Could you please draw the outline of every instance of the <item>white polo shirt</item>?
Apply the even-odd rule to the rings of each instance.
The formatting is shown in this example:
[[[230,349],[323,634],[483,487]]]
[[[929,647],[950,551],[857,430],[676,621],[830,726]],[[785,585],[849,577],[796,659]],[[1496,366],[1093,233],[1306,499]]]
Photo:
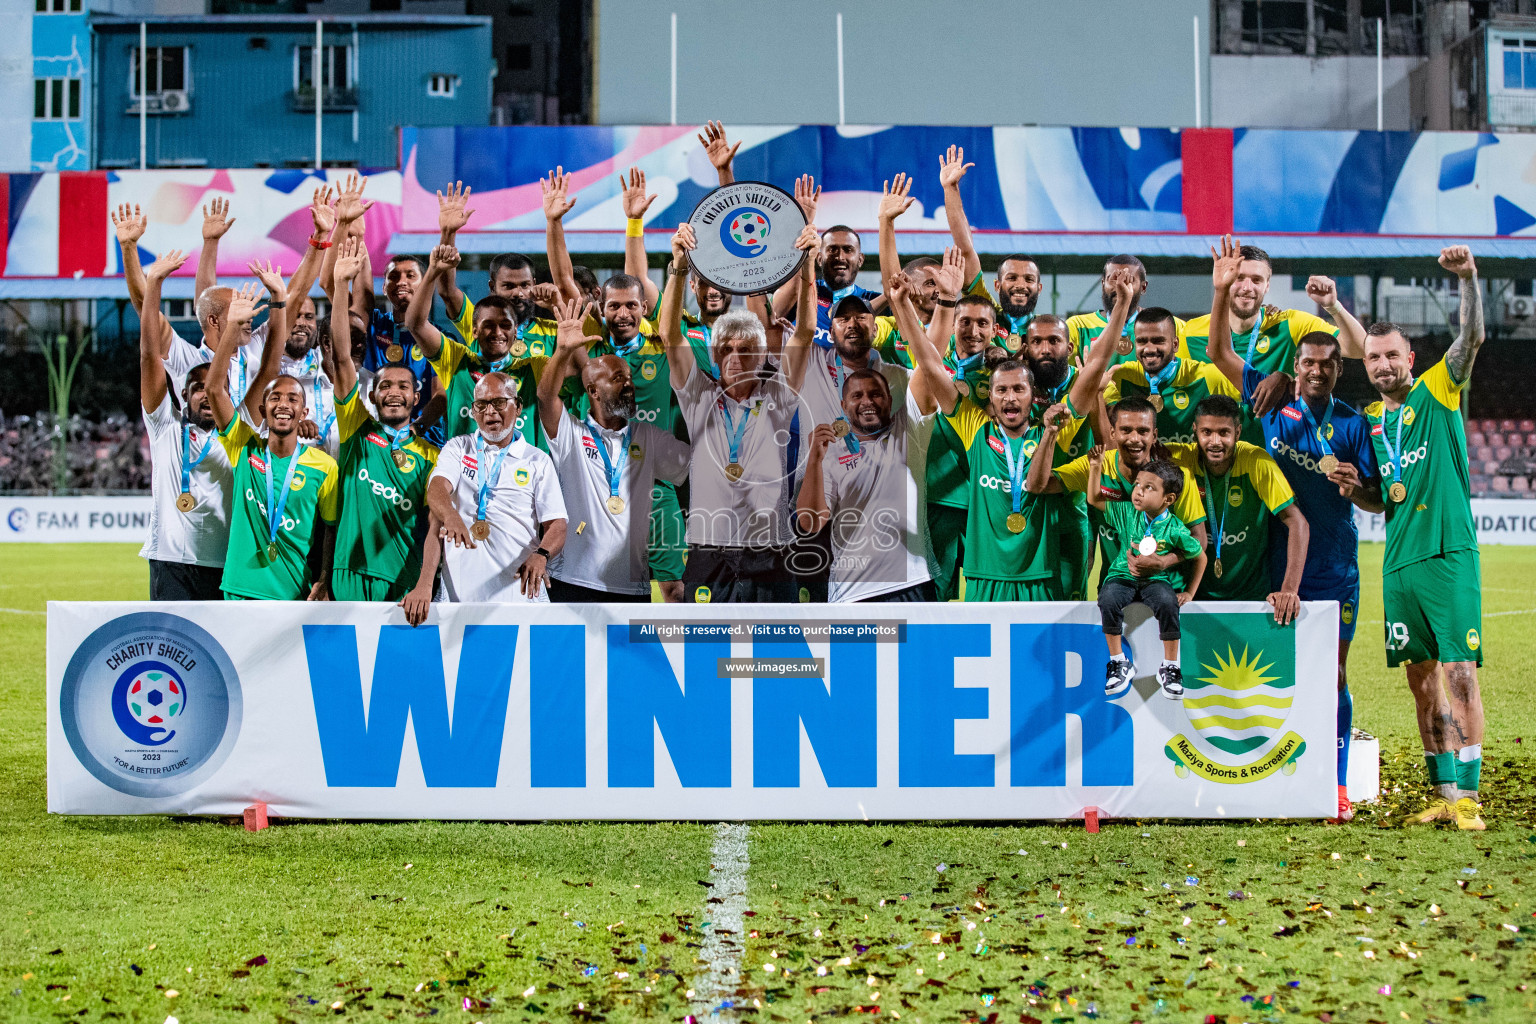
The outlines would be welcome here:
[[[926,461],[935,415],[922,415],[909,391],[904,408],[897,409],[888,432],[879,439],[860,441],[858,453],[850,452],[843,438],[833,441],[824,455],[822,469],[831,526],[832,566],[829,581],[829,602],[861,601],[902,590],[932,579],[935,569],[926,520]]]
[[[689,478],[691,501],[686,532],[688,544],[728,547],[780,547],[791,543],[796,481],[803,466],[804,450],[798,432],[809,433],[808,415],[795,419],[802,406],[781,372],[761,379],[744,404],[728,398],[715,380],[696,365],[682,389],[674,389],[692,442]],[[734,482],[726,475],[731,458],[725,418],[727,411],[734,426],[746,418],[736,455],[743,474]]]
[[[279,373],[296,378],[304,389],[309,418],[313,420],[320,432],[315,440],[302,442],[319,447],[334,458],[339,458],[340,440],[336,417],[333,385],[321,367],[321,354],[318,347],[311,350],[302,358],[296,360],[289,357],[285,351],[280,360]]]
[[[139,553],[144,559],[212,567],[223,567],[228,541],[233,476],[228,454],[217,439],[217,428],[207,431],[192,427],[188,441],[194,460],[206,448],[206,452],[189,476],[189,491],[197,502],[191,512],[183,513],[175,505],[182,491],[183,445],[183,422],[175,413],[168,393],[155,410],[142,413],[148,436],[152,467],[152,505],[148,537]]]
[[[809,409],[812,423],[801,425],[807,436],[816,425],[833,422],[843,415],[841,384],[854,369],[839,364],[839,356],[834,348],[821,348],[813,346],[810,354],[803,385],[800,393],[803,405]],[[893,410],[902,408],[911,372],[900,365],[882,360],[878,351],[870,349],[867,368],[882,373],[890,386]]]
[[[264,323],[253,330],[250,340],[238,348],[231,359],[228,380],[229,392],[235,405],[241,406],[246,390],[258,372],[265,345],[268,324]],[[173,330],[169,349],[162,363],[172,379],[179,399],[185,388],[186,378],[192,368],[212,361],[215,353],[199,340],[195,345]]]
[[[617,594],[639,595],[650,594],[648,549],[653,486],[658,478],[676,484],[687,478],[690,446],[652,424],[633,422],[625,458],[626,431],[609,431],[592,420],[584,422],[563,411],[556,433],[548,435],[549,449],[558,477],[570,524],[564,548],[550,563],[550,575],[566,583]],[[617,494],[624,502],[624,509],[616,515],[606,507],[611,494],[609,475],[598,446],[602,445],[615,468],[624,457]]]
[[[441,599],[453,602],[548,602],[547,589],[541,586],[537,597],[529,598],[521,594],[518,569],[537,549],[540,523],[568,517],[554,465],[545,453],[520,438],[508,442],[498,475],[490,488],[486,518],[491,534],[472,549],[445,542]],[[497,449],[488,445],[483,453],[476,452],[477,433],[452,438],[442,449],[431,479],[445,478],[453,488],[453,504],[469,527],[476,521],[482,473],[494,467]]]

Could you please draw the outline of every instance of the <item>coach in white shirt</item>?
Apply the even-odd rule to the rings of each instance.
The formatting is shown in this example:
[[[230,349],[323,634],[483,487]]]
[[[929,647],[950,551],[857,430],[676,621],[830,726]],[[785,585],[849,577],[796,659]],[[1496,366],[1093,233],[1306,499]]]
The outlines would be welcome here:
[[[670,377],[692,444],[689,478],[690,500],[686,534],[690,549],[683,575],[686,602],[792,602],[798,587],[786,561],[793,536],[793,482],[803,462],[796,427],[799,383],[807,361],[800,355],[798,376],[769,366],[766,333],[760,318],[745,310],[727,312],[713,324],[710,351],[719,376],[698,365],[680,326],[683,290],[688,274],[688,254],[697,244],[691,227],[683,223],[672,238],[673,256],[660,313],[662,339],[667,349]],[[795,243],[804,252],[796,331],[785,349],[810,346],[814,330],[814,262],[819,239],[813,226],[807,226]]]
[[[207,362],[189,368],[181,394],[182,418],[177,418],[157,345],[162,327],[159,301],[163,280],[186,260],[184,253],[171,250],[146,270],[147,314],[141,322],[140,352],[142,413],[149,439],[152,473],[152,506],[149,535],[139,554],[149,561],[151,601],[222,600],[221,583],[229,530],[232,477],[229,457],[217,439],[217,428],[206,389]]]
[[[444,545],[441,599],[453,602],[548,602],[545,580],[549,560],[560,553],[566,539],[567,514],[555,468],[548,455],[522,439],[514,426],[521,411],[516,386],[506,374],[492,371],[477,383],[471,409],[478,431],[451,439],[443,448],[428,484],[428,504],[433,517],[440,523]]]
[[[578,524],[550,565],[550,598],[562,602],[649,602],[651,594],[648,548],[653,487],[657,478],[678,484],[687,478],[690,446],[652,423],[636,422],[636,393],[628,361],[612,353],[584,362],[579,375],[591,414],[581,420],[566,410],[560,390],[579,353],[602,339],[584,336],[581,301],[571,300],[557,305],[558,328],[556,352],[540,376],[537,394],[538,408],[570,520]]]
[[[934,385],[948,376],[936,351],[929,342],[910,299],[910,282],[901,274],[892,279],[889,298],[918,367],[903,398],[894,398],[888,376],[873,368],[858,368],[846,377],[838,417],[818,423],[810,438],[805,478],[797,500],[801,531],[811,533],[828,527],[832,548],[829,599],[834,602],[865,601],[936,601],[933,559],[926,521],[926,458],[936,410]],[[841,433],[833,425],[846,424]]]

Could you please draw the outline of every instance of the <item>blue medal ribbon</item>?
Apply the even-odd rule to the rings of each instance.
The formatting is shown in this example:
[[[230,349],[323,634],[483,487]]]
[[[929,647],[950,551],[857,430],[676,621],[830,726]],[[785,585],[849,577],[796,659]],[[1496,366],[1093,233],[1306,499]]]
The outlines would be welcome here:
[[[1149,537],[1153,537],[1153,529],[1156,524],[1167,518],[1170,514],[1170,510],[1164,509],[1156,518],[1152,517],[1143,512],[1142,514],[1145,522],[1144,529],[1143,538]]]
[[[1161,389],[1169,385],[1175,379],[1180,363],[1179,357],[1175,356],[1156,374],[1146,374],[1143,367],[1143,371],[1147,378],[1150,395],[1154,396],[1159,395]]]
[[[210,450],[214,439],[214,432],[209,432],[206,437],[201,450],[195,459],[188,461],[188,454],[190,450],[191,434],[191,424],[184,422],[183,429],[182,463],[181,478],[181,493],[190,493],[191,472],[199,466]]]
[[[243,345],[238,351],[238,393],[234,398],[234,403],[237,407],[243,402],[247,391],[247,359],[245,349]]]
[[[380,422],[380,428],[390,441],[390,448],[392,452],[397,452],[403,449],[413,438],[413,432],[409,427],[393,428]]]
[[[734,421],[727,406],[728,398],[723,396],[717,401],[725,425],[729,451],[729,459],[730,463],[739,465],[739,450],[751,412],[742,407],[740,420]]]
[[[1383,407],[1381,439],[1383,446],[1387,451],[1388,463],[1392,470],[1392,477],[1395,482],[1400,482],[1403,474],[1400,459],[1402,448],[1402,431],[1404,424],[1403,414],[1408,407],[1408,400],[1406,396],[1403,403],[1398,410],[1398,419],[1395,437],[1395,445],[1387,440],[1386,419],[1386,412]],[[1410,385],[1410,396],[1414,385]]]
[[[281,492],[275,493],[274,488],[273,465],[276,460],[269,446],[266,452],[266,472],[267,504],[269,535],[269,544],[275,544],[281,528],[293,478],[303,449],[297,447],[290,457]]]
[[[1254,325],[1247,335],[1247,345],[1244,356],[1244,367],[1252,367],[1252,357],[1257,338],[1262,328],[1264,320],[1264,312],[1261,306]]]
[[[323,399],[322,377],[317,375],[312,380],[315,409],[315,418],[318,429],[317,441],[322,447],[327,443],[329,432],[336,420],[334,411],[327,414],[322,419]]]
[[[1024,480],[1028,462],[1023,458],[1022,447],[1025,438],[1018,438],[1021,451],[1017,460],[1014,455],[1012,439],[1000,430],[999,432],[1004,442],[1004,452],[1007,462],[1011,490],[1012,513],[1020,513],[1024,489]]]
[[[1297,402],[1307,422],[1312,434],[1317,440],[1324,455],[1329,455],[1333,454],[1327,435],[1331,433],[1331,420],[1334,409],[1334,398],[1329,394],[1326,409],[1320,424],[1316,419],[1310,408],[1309,403],[1303,398]]]
[[[629,342],[621,343],[610,336],[610,344],[616,354],[626,358],[638,352],[645,342],[644,336],[638,333]]]
[[[604,464],[610,490],[610,497],[617,497],[622,474],[629,457],[630,445],[634,427],[631,421],[624,434],[620,454],[616,464],[609,454],[604,437],[597,426],[588,420],[585,425],[600,454]]]
[[[476,434],[477,467],[480,473],[476,521],[485,521],[491,491],[498,483],[503,461],[511,443],[498,447],[492,466],[488,469],[484,463],[484,455],[487,445],[484,434]],[[514,430],[512,440],[518,440],[519,433]]]
[[[1217,520],[1213,503],[1217,487],[1215,477],[1207,474],[1208,484],[1204,502],[1208,521],[1216,524],[1214,540],[1214,558],[1219,561],[1225,534],[1224,524],[1230,504],[1228,497],[1231,469],[1222,479],[1220,487],[1221,503],[1221,518]]]
[[[979,351],[968,357],[960,358],[957,353],[953,358],[955,366],[955,378],[962,379],[968,377],[982,362],[984,355],[984,351]]]

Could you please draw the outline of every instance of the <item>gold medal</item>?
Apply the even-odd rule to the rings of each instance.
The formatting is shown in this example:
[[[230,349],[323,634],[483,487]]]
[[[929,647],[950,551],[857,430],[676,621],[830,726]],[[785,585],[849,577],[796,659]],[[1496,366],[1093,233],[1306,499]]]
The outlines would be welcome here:
[[[1014,512],[1009,514],[1006,520],[1007,529],[1012,533],[1017,534],[1022,533],[1027,525],[1025,516],[1020,512]]]
[[[1149,402],[1157,412],[1163,411],[1165,402],[1160,394],[1150,394],[1148,400]]]
[[[183,513],[188,513],[194,509],[196,502],[192,494],[188,492],[181,492],[176,501],[176,506],[179,511]]]
[[[1223,572],[1222,560],[1219,557],[1214,559],[1213,564],[1213,573],[1216,579],[1221,579]]]
[[[268,562],[274,562],[278,559],[279,549],[278,544],[274,541],[267,545],[265,551]]]
[[[728,464],[725,470],[725,474],[729,480],[733,482],[738,481],[742,476],[744,471],[742,466],[739,463],[733,462]]]
[[[977,399],[983,402],[987,401],[989,397],[989,388],[987,384],[983,383],[978,383],[975,392]]]
[[[1339,465],[1339,461],[1336,456],[1330,453],[1325,455],[1318,461],[1318,465],[1320,472],[1326,476],[1336,470]]]
[[[625,508],[625,503],[624,499],[616,495],[609,497],[606,504],[608,511],[615,515],[621,514]]]
[[[963,378],[955,378],[954,383],[956,389],[959,395],[963,397],[969,394],[970,390],[969,384]]]
[[[404,349],[398,344],[390,344],[387,348],[385,354],[387,363],[398,363],[403,361],[404,355]]]
[[[404,470],[408,461],[408,457],[403,450],[395,450],[393,453],[393,459],[398,468]]]
[[[850,427],[847,420],[840,418],[832,423],[832,429],[835,436],[840,439],[844,437],[849,433]]]
[[[515,358],[522,358],[528,353],[528,345],[521,339],[517,339],[511,345],[509,350],[511,355]]]
[[[1133,350],[1134,346],[1133,339],[1123,336],[1117,343],[1116,348],[1117,353],[1121,355],[1129,355]]]
[[[480,541],[486,540],[490,533],[490,528],[488,522],[482,519],[477,519],[471,527],[470,531],[471,535],[475,540]]]
[[[1011,352],[1018,352],[1021,342],[1020,334],[1015,333],[1010,333],[1005,340],[1005,348]]]
[[[1402,482],[1398,481],[1393,483],[1389,489],[1389,496],[1394,503],[1401,503],[1405,501],[1407,496],[1406,486]]]

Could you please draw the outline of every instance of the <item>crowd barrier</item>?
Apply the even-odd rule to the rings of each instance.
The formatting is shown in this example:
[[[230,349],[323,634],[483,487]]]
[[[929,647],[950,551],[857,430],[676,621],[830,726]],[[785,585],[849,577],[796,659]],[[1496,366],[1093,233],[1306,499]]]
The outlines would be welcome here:
[[[1306,603],[1296,623],[1280,628],[1263,604],[1190,605],[1184,616],[1184,700],[1167,699],[1151,677],[1163,653],[1154,622],[1135,606],[1126,625],[1139,674],[1133,689],[1110,701],[1102,692],[1107,651],[1093,604],[671,607],[442,605],[416,630],[391,606],[355,604],[50,603],[47,615],[48,808],[74,814],[236,814],[260,800],[277,816],[312,818],[896,820],[1072,818],[1093,807],[1103,817],[1326,818],[1335,813],[1336,603]]]

